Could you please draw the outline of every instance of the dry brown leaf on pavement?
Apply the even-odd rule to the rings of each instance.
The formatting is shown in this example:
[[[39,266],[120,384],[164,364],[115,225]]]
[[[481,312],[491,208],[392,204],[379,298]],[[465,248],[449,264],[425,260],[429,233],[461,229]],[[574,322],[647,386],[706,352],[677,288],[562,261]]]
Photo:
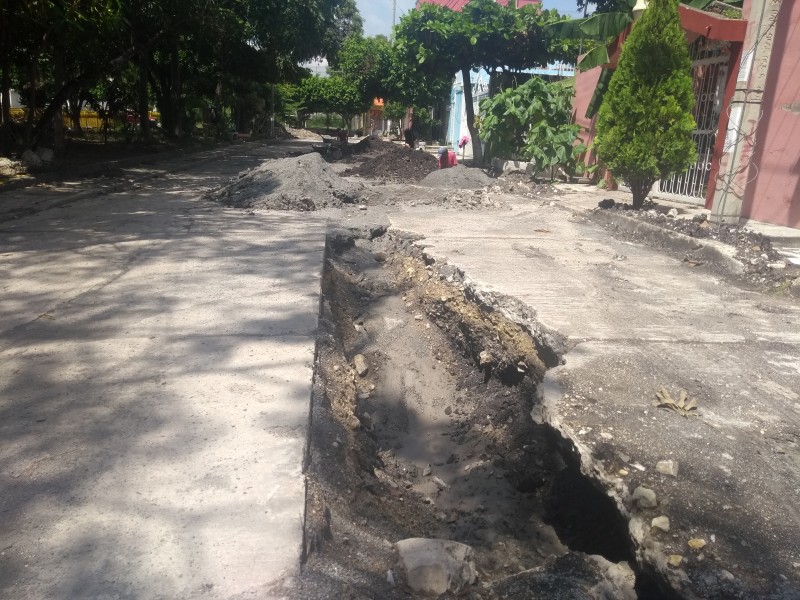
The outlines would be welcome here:
[[[656,394],[656,407],[672,410],[680,414],[685,417],[692,416],[698,416],[697,410],[697,402],[695,398],[689,399],[686,391],[682,389],[679,393],[678,400],[673,399],[669,392],[663,386]]]

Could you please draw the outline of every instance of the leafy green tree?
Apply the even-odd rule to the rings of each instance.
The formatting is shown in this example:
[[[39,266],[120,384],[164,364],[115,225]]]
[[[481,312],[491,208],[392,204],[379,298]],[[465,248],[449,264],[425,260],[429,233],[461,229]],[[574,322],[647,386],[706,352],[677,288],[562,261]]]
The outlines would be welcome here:
[[[388,81],[392,64],[392,48],[388,39],[384,36],[364,37],[354,35],[347,38],[344,42],[338,57],[338,65],[333,72],[353,84],[360,94],[362,102],[369,106],[375,97],[386,98],[391,92]]]
[[[354,82],[342,76],[334,75],[326,79],[327,88],[328,88],[329,105],[332,111],[338,113],[342,118],[349,132],[350,125],[354,116],[367,110],[372,103],[372,97],[365,99],[364,95]]]
[[[119,91],[114,95],[137,96],[133,107],[139,115],[141,135],[148,137],[148,113],[154,98],[162,117],[163,132],[168,136],[178,138],[189,132],[199,112],[217,115],[218,129],[227,131],[227,121],[238,110],[240,118],[267,105],[256,97],[270,88],[267,84],[301,77],[304,71],[297,65],[315,56],[337,56],[345,36],[361,32],[362,22],[354,0],[308,0],[302,3],[267,0],[0,0],[0,99],[2,103],[2,152],[10,153],[14,138],[9,108],[11,87],[23,92],[30,107],[25,144],[35,146],[43,136],[53,133],[57,144],[60,138],[61,109],[68,100],[74,120],[79,121],[80,109],[98,86]],[[130,77],[131,64],[137,76]]]
[[[584,148],[581,144],[575,144],[580,127],[571,122],[572,98],[574,91],[558,83],[547,83],[539,77],[533,77],[521,85],[504,90],[481,104],[481,133],[487,143],[487,155],[535,161],[538,173],[559,165],[571,174],[575,171],[578,157]]]
[[[327,59],[330,66],[335,69],[339,67],[339,55],[347,39],[354,37],[359,38],[363,35],[363,19],[358,10],[355,0],[341,0],[334,10],[332,22],[326,28],[322,40],[322,52]]]
[[[633,207],[640,208],[655,181],[683,171],[696,161],[697,153],[692,134],[695,124],[691,111],[695,102],[691,72],[691,63],[677,8],[678,0],[651,0],[649,7],[635,25],[623,48],[620,59],[599,112],[595,145],[599,159],[630,186],[633,196]]]
[[[426,4],[406,14],[395,31],[398,55],[408,65],[416,65],[416,72],[432,77],[443,77],[460,71],[464,85],[464,100],[468,126],[473,143],[474,155],[477,162],[482,161],[480,137],[475,121],[470,74],[473,68],[483,67],[489,70],[502,69],[519,69],[544,65],[552,58],[541,26],[536,17],[535,7],[526,11],[503,6],[491,0],[472,0],[459,13],[437,5]]]
[[[627,0],[577,0],[577,8],[585,14],[589,12],[604,14],[602,13],[624,12],[629,10]]]
[[[366,110],[371,102],[365,102],[362,95],[354,83],[338,75],[334,75],[330,77],[309,77],[303,80],[299,87],[299,95],[300,101],[299,112],[304,116],[310,113],[319,112],[327,114],[336,113],[340,115],[345,123],[349,124],[355,115]]]
[[[405,117],[407,112],[407,107],[401,102],[390,102],[385,103],[382,113],[384,118],[394,121],[399,121]]]

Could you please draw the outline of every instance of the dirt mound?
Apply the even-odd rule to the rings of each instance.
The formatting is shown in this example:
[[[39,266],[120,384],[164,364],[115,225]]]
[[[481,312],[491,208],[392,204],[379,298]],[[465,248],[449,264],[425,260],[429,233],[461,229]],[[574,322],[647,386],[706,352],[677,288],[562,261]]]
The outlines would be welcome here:
[[[304,129],[295,128],[285,125],[284,129],[289,136],[298,139],[306,139],[318,141],[322,139],[320,135],[308,130]]]
[[[413,151],[407,147],[385,142],[371,141],[370,146],[375,154],[356,167],[346,170],[344,175],[356,175],[367,178],[401,182],[418,182],[439,167],[435,157],[425,151]]]
[[[735,258],[742,264],[745,280],[760,285],[766,284],[778,288],[785,288],[791,285],[797,275],[790,262],[773,247],[770,239],[765,235],[742,226],[711,223],[705,214],[696,215],[691,219],[679,217],[682,209],[671,208],[649,200],[645,204],[645,210],[634,210],[630,204],[609,202],[603,206],[607,210],[622,212],[627,217],[634,218],[667,230],[702,240],[713,240],[735,248]],[[684,259],[692,265],[703,263],[688,255]]]
[[[420,185],[436,188],[461,189],[477,189],[484,188],[492,184],[493,180],[480,169],[463,167],[463,165],[458,165],[452,168],[437,170],[430,173],[420,181]]]
[[[209,195],[211,199],[233,207],[281,210],[310,211],[328,207],[338,207],[345,203],[355,203],[362,199],[363,186],[344,180],[335,173],[319,154],[313,153],[296,157],[265,161],[261,166],[240,173],[238,179],[216,192]]]

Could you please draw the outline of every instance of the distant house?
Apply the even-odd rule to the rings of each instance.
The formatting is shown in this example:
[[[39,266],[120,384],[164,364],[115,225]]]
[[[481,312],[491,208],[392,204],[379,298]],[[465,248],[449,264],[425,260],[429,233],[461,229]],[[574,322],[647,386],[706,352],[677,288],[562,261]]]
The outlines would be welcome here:
[[[752,219],[800,229],[800,26],[800,1],[744,0],[741,19],[729,18],[717,13],[700,11],[681,4],[679,11],[693,63],[696,103],[694,114],[697,125],[694,135],[699,155],[698,162],[685,172],[655,185],[653,195],[705,206],[710,209],[714,220],[736,224],[742,219]],[[585,129],[583,137],[588,143],[594,136],[595,112],[589,109],[602,73],[599,67],[576,76],[575,118]],[[612,60],[605,68],[614,69],[627,34],[627,30],[608,48]]]

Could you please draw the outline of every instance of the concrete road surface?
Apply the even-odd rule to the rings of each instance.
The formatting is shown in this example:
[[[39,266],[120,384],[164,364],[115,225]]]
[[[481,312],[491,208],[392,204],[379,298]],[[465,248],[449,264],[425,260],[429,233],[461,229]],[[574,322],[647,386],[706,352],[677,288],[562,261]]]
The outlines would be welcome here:
[[[301,470],[308,428],[311,377],[326,223],[313,215],[265,213],[247,215],[200,200],[202,191],[264,158],[265,151],[243,145],[175,175],[150,179],[145,171],[131,176],[145,178],[130,191],[102,195],[70,205],[68,193],[59,195],[61,206],[0,226],[0,598],[190,598],[268,597],[263,590],[299,569],[305,485]]]

